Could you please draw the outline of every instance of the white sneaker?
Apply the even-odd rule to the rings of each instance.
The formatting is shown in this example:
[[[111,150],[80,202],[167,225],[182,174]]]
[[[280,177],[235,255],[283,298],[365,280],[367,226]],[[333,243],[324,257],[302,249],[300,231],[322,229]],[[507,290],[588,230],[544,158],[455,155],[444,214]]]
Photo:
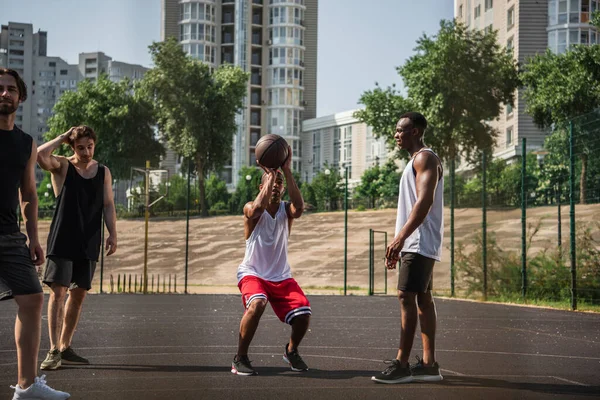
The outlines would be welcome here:
[[[48,386],[45,379],[46,375],[42,375],[41,377],[36,377],[34,383],[26,389],[23,389],[18,385],[10,387],[16,391],[13,397],[13,400],[25,400],[29,399],[44,400],[64,400],[70,398],[70,394],[55,390]]]

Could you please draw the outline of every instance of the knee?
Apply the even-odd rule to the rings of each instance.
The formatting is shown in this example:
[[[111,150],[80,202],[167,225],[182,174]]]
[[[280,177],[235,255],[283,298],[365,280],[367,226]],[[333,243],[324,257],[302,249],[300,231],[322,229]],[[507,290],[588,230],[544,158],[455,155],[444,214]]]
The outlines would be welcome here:
[[[257,299],[253,301],[252,301],[250,305],[248,306],[247,311],[248,314],[253,317],[258,317],[262,316],[262,315],[265,310],[267,303],[268,302],[264,299]]]
[[[310,315],[308,314],[303,314],[305,315],[300,315],[293,318],[290,324],[293,326],[296,325],[308,326],[310,321]]]
[[[72,290],[71,290],[69,294],[71,301],[78,305],[81,305],[86,297],[87,291],[83,289],[77,288]]]
[[[425,292],[427,293],[420,293],[417,297],[417,301],[419,309],[419,310],[424,311],[428,310],[428,309],[434,305],[433,297],[430,292]]]
[[[416,302],[415,300],[416,294],[411,292],[399,291],[398,296],[401,306],[406,307],[414,306]]]
[[[50,301],[57,302],[62,302],[64,301],[66,296],[67,288],[63,286],[55,284],[54,283],[51,287],[50,297]]]
[[[29,312],[33,312],[41,314],[44,299],[43,297],[43,293],[38,293],[34,294],[21,296],[18,296],[18,300],[17,302],[19,309],[26,310]]]

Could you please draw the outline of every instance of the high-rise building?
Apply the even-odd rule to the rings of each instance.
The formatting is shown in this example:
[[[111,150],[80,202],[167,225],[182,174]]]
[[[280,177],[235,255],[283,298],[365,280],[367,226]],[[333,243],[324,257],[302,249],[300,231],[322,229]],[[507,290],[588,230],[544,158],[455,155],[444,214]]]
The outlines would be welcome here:
[[[101,52],[89,53],[80,53],[79,58],[79,65],[72,65],[58,57],[47,56],[47,32],[39,31],[34,34],[32,24],[10,22],[6,25],[2,25],[0,33],[0,66],[15,69],[23,79],[28,89],[28,100],[18,108],[15,124],[35,139],[38,145],[44,142],[43,134],[48,130],[47,122],[51,115],[54,106],[62,94],[71,90],[76,90],[78,82],[83,79],[95,80],[103,73],[108,74],[111,80],[118,81],[126,77],[133,80],[142,78],[147,68],[137,65],[118,62]],[[36,179],[38,183],[43,177],[43,172],[36,166]]]
[[[529,57],[545,52],[547,48],[562,54],[570,45],[597,43],[598,39],[597,30],[589,24],[591,13],[598,9],[599,0],[454,0],[456,19],[473,29],[497,29],[499,43],[512,52],[518,63],[525,63]],[[506,104],[498,120],[489,123],[500,132],[494,152],[495,157],[509,159],[521,154],[521,138],[527,138],[527,148],[541,148],[548,133],[536,127],[531,117],[525,113],[526,105],[522,89],[517,89],[514,107]]]
[[[302,145],[299,155],[302,167],[300,171],[301,177],[305,182],[311,182],[316,175],[327,167],[340,170],[340,174],[344,174],[344,169],[348,168],[349,178],[349,186],[353,187],[360,183],[361,178],[365,170],[377,164],[383,164],[394,156],[387,147],[385,138],[375,138],[371,127],[355,118],[354,110],[334,114],[304,121],[301,137]]]
[[[318,22],[318,0],[161,0],[161,24],[162,41],[168,37],[176,37],[187,54],[214,67],[226,63],[237,65],[251,75],[243,108],[237,117],[238,130],[234,138],[232,156],[223,175],[231,189],[237,184],[238,172],[242,167],[255,165],[255,146],[260,137],[270,133],[282,135],[293,149],[293,169],[302,170],[302,161],[299,155],[302,120],[316,117],[317,26]],[[172,168],[177,158],[171,152],[163,162],[165,167]]]

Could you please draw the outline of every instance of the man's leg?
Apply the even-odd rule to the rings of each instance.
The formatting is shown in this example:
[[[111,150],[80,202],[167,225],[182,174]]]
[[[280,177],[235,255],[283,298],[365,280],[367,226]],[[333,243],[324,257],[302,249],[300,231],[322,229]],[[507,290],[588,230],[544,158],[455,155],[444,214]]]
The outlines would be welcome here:
[[[238,349],[237,356],[247,356],[249,347],[256,331],[261,317],[266,307],[267,303],[266,299],[258,298],[251,302],[243,316],[240,325]]]
[[[413,344],[418,318],[416,299],[416,293],[414,292],[399,291],[398,295],[401,309],[401,328],[400,343],[397,358],[400,362],[402,367],[408,366],[410,354]]]
[[[287,351],[290,352],[296,350],[299,346],[303,338],[308,330],[310,321],[310,315],[306,314],[304,315],[300,315],[294,318],[291,323],[292,329],[290,340],[288,344]]]
[[[431,366],[435,361],[435,345],[436,323],[437,315],[435,305],[431,291],[417,294],[417,298],[419,319],[421,328],[421,333],[423,345],[423,362],[425,366]]]
[[[59,348],[59,341],[61,332],[63,325],[65,306],[65,299],[68,288],[57,283],[52,283],[51,288],[48,305],[48,325],[50,341],[50,350]]]
[[[69,291],[69,295],[66,303],[63,326],[59,344],[59,350],[62,351],[71,346],[72,339],[79,320],[82,308],[83,302],[87,294],[87,289],[75,288]]]
[[[29,295],[19,295],[14,297],[18,306],[17,316],[15,326],[15,338],[17,349],[18,373],[18,384],[21,388],[25,389],[32,385],[37,375],[37,360],[41,337],[41,319],[43,303],[43,293],[38,293]]]

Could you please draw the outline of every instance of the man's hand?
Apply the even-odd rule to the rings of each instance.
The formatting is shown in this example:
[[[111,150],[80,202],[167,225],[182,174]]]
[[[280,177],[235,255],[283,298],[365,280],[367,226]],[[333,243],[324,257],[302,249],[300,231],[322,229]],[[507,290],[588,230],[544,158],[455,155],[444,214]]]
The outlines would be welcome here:
[[[30,255],[33,262],[35,266],[40,266],[44,263],[45,259],[44,256],[44,252],[39,242],[35,241],[36,242],[30,242],[29,247]]]
[[[292,150],[291,146],[288,145],[288,156],[285,161],[281,167],[282,171],[291,170],[292,156]]]
[[[115,237],[111,236],[109,236],[106,241],[105,250],[109,250],[108,251],[106,255],[109,256],[115,253],[117,249],[117,240]]]
[[[277,175],[277,169],[275,169],[269,168],[259,163],[257,159],[257,165],[259,165],[265,172],[268,176],[267,183],[268,184],[272,181],[274,182]]]
[[[76,127],[71,127],[69,130],[61,135],[62,143],[70,144],[68,143],[70,143],[70,139],[69,139],[72,132]]]
[[[400,253],[404,245],[405,239],[400,237],[396,237],[391,244],[387,247],[386,254],[386,265],[388,269],[395,269],[397,263],[400,258]]]

